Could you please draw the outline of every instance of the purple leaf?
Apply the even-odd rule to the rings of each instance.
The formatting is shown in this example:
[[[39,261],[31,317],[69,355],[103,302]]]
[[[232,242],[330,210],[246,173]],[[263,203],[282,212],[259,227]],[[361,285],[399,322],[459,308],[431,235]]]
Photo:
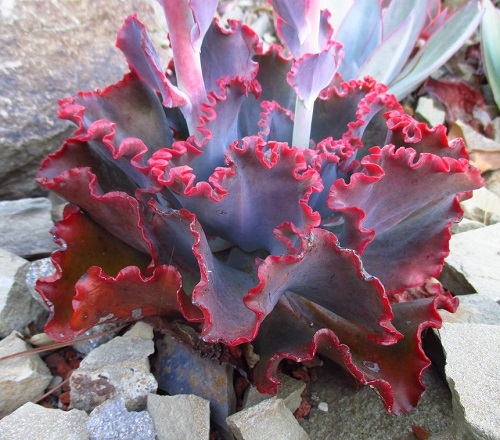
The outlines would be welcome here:
[[[390,322],[393,316],[382,286],[379,281],[365,273],[358,256],[351,250],[341,249],[334,234],[322,229],[314,229],[308,238],[304,240],[304,248],[299,255],[269,256],[259,267],[259,285],[250,291],[244,303],[259,316],[259,323],[272,312],[276,304],[285,292],[292,292],[309,300],[327,309],[366,332],[368,339],[385,344],[394,343],[400,336]]]
[[[167,79],[160,66],[158,56],[143,24],[138,20],[136,15],[132,15],[127,18],[123,26],[118,34],[117,46],[125,55],[132,71],[136,73],[141,79],[154,90],[162,95],[163,99],[163,104],[167,107],[178,107],[187,104],[187,97]]]
[[[305,103],[306,107],[311,107],[318,96],[320,91],[329,85],[333,78],[338,68],[342,58],[341,45],[332,41],[325,50],[316,54],[307,54],[295,62],[290,72],[287,76],[287,80],[290,85],[295,91],[299,98]]]

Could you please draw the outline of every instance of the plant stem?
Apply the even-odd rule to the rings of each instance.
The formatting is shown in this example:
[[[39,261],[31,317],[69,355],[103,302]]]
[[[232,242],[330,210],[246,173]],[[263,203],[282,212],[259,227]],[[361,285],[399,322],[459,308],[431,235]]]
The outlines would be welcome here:
[[[296,100],[294,125],[293,130],[292,145],[303,148],[309,148],[310,142],[311,125],[312,121],[313,112],[313,108],[307,108],[303,101],[297,95]]]

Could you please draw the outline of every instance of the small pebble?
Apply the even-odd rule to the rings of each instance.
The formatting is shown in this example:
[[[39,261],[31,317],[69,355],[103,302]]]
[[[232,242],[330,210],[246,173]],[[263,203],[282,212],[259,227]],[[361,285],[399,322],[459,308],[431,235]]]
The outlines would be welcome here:
[[[328,412],[328,404],[325,402],[320,402],[318,405],[318,409],[324,412]]]

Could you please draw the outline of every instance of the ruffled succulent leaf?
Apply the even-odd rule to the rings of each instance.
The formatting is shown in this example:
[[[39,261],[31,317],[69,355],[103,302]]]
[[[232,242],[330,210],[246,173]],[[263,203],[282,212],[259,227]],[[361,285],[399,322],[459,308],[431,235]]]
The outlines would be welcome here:
[[[466,159],[443,158],[427,153],[419,155],[411,148],[398,148],[389,145],[382,148],[373,148],[372,154],[363,159],[364,172],[353,174],[349,184],[339,180],[332,187],[328,202],[331,209],[342,212],[347,221],[340,239],[343,246],[355,249],[361,253],[364,266],[367,271],[381,280],[388,293],[398,293],[407,288],[423,284],[429,277],[436,276],[441,271],[444,259],[448,253],[449,230],[453,222],[459,220],[462,214],[458,201],[461,194],[472,188],[479,188],[482,184],[479,170],[471,167]],[[408,180],[406,185],[398,185],[404,174]],[[383,191],[385,197],[383,206],[377,203]]]
[[[425,388],[422,382],[422,373],[431,364],[422,347],[422,335],[426,328],[439,328],[442,321],[436,309],[442,308],[454,313],[459,301],[446,294],[393,305],[394,325],[405,336],[392,345],[384,345],[368,340],[366,333],[349,322],[307,300],[288,294],[282,296],[271,314],[262,323],[258,337],[253,343],[255,351],[259,354],[260,360],[254,370],[254,380],[260,392],[275,394],[280,382],[277,376],[279,362],[284,359],[291,359],[298,362],[310,360],[318,353],[341,365],[351,377],[361,385],[368,385],[376,389],[387,411],[394,414],[411,411],[416,405]]]
[[[404,97],[413,90],[428,77],[434,71],[448,60],[466,41],[479,25],[483,13],[479,0],[471,0],[459,9],[442,24],[428,40],[415,56],[407,63],[405,67],[398,76],[390,85],[390,93],[393,93],[398,99]]]
[[[207,93],[212,91],[219,92],[220,86],[220,81],[228,81],[236,78],[242,81],[244,80],[249,81],[255,79],[259,67],[258,63],[254,60],[255,56],[261,53],[261,43],[256,33],[250,28],[235,20],[229,20],[228,24],[229,28],[224,28],[216,21],[209,27],[204,38],[201,50],[201,64],[205,86]]]
[[[194,183],[194,177],[186,168],[166,170],[164,161],[155,162],[155,155],[151,160],[152,170],[159,182],[175,193],[183,206],[196,215],[207,234],[218,236],[235,244],[246,252],[265,249],[272,253],[282,253],[284,244],[274,235],[274,229],[286,222],[291,222],[307,236],[311,228],[319,224],[319,216],[306,204],[310,195],[322,189],[319,175],[307,165],[305,155],[299,150],[280,143],[267,143],[256,137],[242,139],[241,145],[234,143],[226,151],[227,167],[217,169],[210,178],[211,186],[206,182]],[[255,182],[263,182],[269,179],[274,185],[255,185]]]
[[[99,267],[109,275],[114,277],[123,267],[132,266],[144,272],[152,259],[146,254],[139,252],[111,234],[92,220],[74,205],[69,205],[65,210],[63,220],[57,223],[52,232],[61,248],[52,255],[52,260],[56,268],[56,274],[37,281],[36,288],[41,294],[49,307],[51,315],[45,329],[46,333],[55,340],[68,340],[81,333],[80,329],[74,329],[70,324],[74,311],[72,305],[72,301],[75,294],[75,285],[86,273],[88,269],[94,266]],[[94,323],[87,327],[84,331],[92,327]]]
[[[304,243],[304,248],[299,255],[270,256],[260,264],[258,273],[260,284],[251,290],[245,300],[246,305],[258,315],[260,322],[270,314],[281,297],[286,292],[293,292],[327,309],[366,332],[368,339],[385,344],[394,343],[400,335],[391,325],[392,314],[382,286],[378,280],[365,273],[358,256],[351,249],[341,249],[334,234],[322,229],[314,229]]]
[[[144,24],[138,20],[136,15],[132,15],[127,18],[118,35],[117,46],[126,56],[130,69],[138,75],[145,83],[162,96],[163,100],[163,105],[167,107],[177,107],[187,104],[188,98],[186,95],[169,81],[161,69],[159,59],[155,49],[148,35]]]

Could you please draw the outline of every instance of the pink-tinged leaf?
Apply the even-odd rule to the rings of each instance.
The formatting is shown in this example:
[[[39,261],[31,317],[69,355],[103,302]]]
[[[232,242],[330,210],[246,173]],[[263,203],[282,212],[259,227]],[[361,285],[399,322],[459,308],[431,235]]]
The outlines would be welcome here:
[[[226,155],[228,167],[217,169],[207,182],[195,183],[193,174],[185,168],[166,170],[162,161],[155,162],[155,156],[151,159],[152,171],[157,177],[159,182],[175,194],[182,206],[195,214],[207,234],[221,237],[237,245],[246,252],[265,249],[273,253],[282,251],[283,243],[274,236],[274,229],[284,223],[292,223],[304,235],[308,235],[311,228],[319,224],[319,216],[307,204],[310,195],[322,189],[320,178],[316,171],[307,166],[305,155],[300,149],[292,148],[280,143],[267,143],[256,137],[242,139],[241,146],[236,143],[229,146]],[[265,182],[272,181],[273,185],[255,185],[255,182]]]
[[[184,227],[189,222],[190,237],[193,241],[192,250],[198,261],[201,279],[194,289],[192,295],[192,303],[200,308],[204,316],[204,322],[202,330],[202,335],[207,342],[222,342],[229,345],[235,345],[249,340],[254,330],[256,323],[256,315],[244,305],[243,298],[255,283],[255,275],[232,267],[220,260],[212,253],[204,232],[195,216],[184,209],[178,214],[184,218]]]
[[[108,87],[103,91],[80,92],[74,97],[67,98],[60,102],[59,117],[74,122],[78,127],[73,137],[81,141],[88,141],[93,143],[92,147],[98,155],[104,156],[111,160],[117,160],[118,167],[127,167],[127,162],[122,157],[129,159],[136,168],[144,169],[143,157],[147,158],[152,152],[164,147],[171,147],[174,141],[172,130],[178,134],[186,130],[175,115],[176,110],[170,109],[165,111],[155,91],[146,85],[134,74],[128,74],[119,83]],[[131,175],[135,174],[129,163],[126,172]],[[126,142],[127,148],[121,143],[128,138],[137,138]],[[129,148],[135,145],[134,149]]]
[[[250,136],[255,134],[259,130],[258,123],[260,121],[262,109],[261,103],[267,101],[273,101],[285,109],[293,111],[295,106],[296,96],[294,92],[287,83],[286,77],[293,63],[291,58],[287,58],[283,56],[281,46],[271,45],[267,52],[262,55],[256,55],[255,60],[259,66],[256,78],[261,87],[261,94],[258,100],[249,99],[245,100],[241,108],[240,123],[242,130],[242,136]]]
[[[214,15],[217,9],[218,0],[189,0],[188,3],[192,11],[193,17],[195,24],[191,31],[191,40],[193,45],[196,50],[200,50],[205,36],[213,20]],[[163,3],[170,3],[169,7],[178,7],[170,0],[168,0]]]
[[[364,146],[369,147],[382,144],[385,140],[386,131],[377,130],[379,135],[373,138],[369,125],[381,126],[385,127],[386,121],[382,114],[392,110],[403,110],[399,104],[392,95],[388,95],[386,86],[376,82],[369,77],[362,80],[352,80],[348,82],[342,82],[339,87],[331,87],[321,92],[314,106],[314,116],[311,131],[312,138],[317,142],[329,138],[346,140],[354,146]],[[370,142],[366,140],[365,136],[370,138]],[[374,117],[381,121],[375,122]],[[335,120],[335,125],[329,122]],[[374,142],[376,138],[380,143]],[[368,129],[367,136],[364,133]],[[360,142],[362,138],[364,143]]]
[[[458,138],[448,141],[446,126],[438,125],[431,129],[427,124],[419,122],[409,115],[402,112],[391,112],[386,115],[387,119],[387,127],[389,131],[386,135],[386,144],[390,144],[412,148],[420,154],[425,153],[430,153],[442,157],[447,157],[455,159],[468,159],[469,157],[462,139]]]
[[[462,79],[458,78],[446,78],[439,80],[428,78],[423,86],[422,93],[428,93],[443,103],[446,107],[446,121],[450,126],[459,120],[471,126],[477,131],[492,137],[494,134],[494,130],[491,119],[487,110],[484,98],[480,90]]]
[[[335,42],[331,42],[325,50],[316,54],[307,54],[295,62],[290,72],[287,76],[287,80],[290,85],[295,91],[299,98],[305,103],[306,107],[310,108],[318,96],[321,90],[328,86],[333,79],[343,57],[341,49],[341,45]]]
[[[261,105],[263,109],[261,116],[262,118],[258,124],[261,130],[258,134],[264,141],[273,141],[284,142],[291,144],[292,140],[293,124],[293,114],[292,112],[281,107],[274,101],[264,101]]]
[[[390,321],[393,317],[383,288],[379,281],[364,272],[359,258],[353,250],[340,248],[335,235],[323,229],[313,229],[309,237],[304,240],[304,248],[299,255],[270,256],[259,266],[258,273],[260,282],[245,299],[245,304],[258,315],[260,323],[269,315],[285,292],[292,292],[309,300],[325,308],[364,331],[369,339],[385,344],[394,343],[401,336],[393,327]]]
[[[123,26],[118,34],[117,46],[126,56],[130,69],[134,72],[149,86],[154,90],[162,95],[163,101],[163,105],[167,107],[177,107],[187,104],[187,99],[186,95],[170,82],[163,72],[156,52],[143,23],[138,20],[136,15],[132,15],[127,18]]]
[[[141,206],[137,199],[123,191],[115,191],[104,193],[96,175],[90,170],[99,168],[98,163],[88,150],[88,144],[68,140],[58,152],[50,156],[43,162],[38,174],[37,181],[43,186],[84,209],[93,220],[102,225],[112,234],[137,249],[154,256],[156,252],[152,247],[141,217]],[[104,183],[111,184],[106,178],[111,177],[104,173]],[[117,184],[120,179],[116,179]]]
[[[210,92],[207,98],[207,102],[202,105],[203,114],[198,129],[203,136],[202,142],[198,144],[204,154],[194,159],[190,165],[198,180],[207,180],[216,168],[224,165],[226,149],[236,140],[241,137],[240,118],[242,116],[241,107],[246,99],[254,100],[260,92],[260,87],[256,81],[248,81],[244,79],[235,78],[227,82],[220,80],[218,94],[214,91]]]
[[[299,361],[310,360],[317,354],[327,357],[340,365],[361,385],[368,385],[376,389],[382,399],[387,412],[394,414],[411,411],[416,405],[424,389],[422,381],[422,372],[431,364],[422,348],[422,334],[427,327],[438,328],[442,325],[437,308],[443,308],[451,312],[455,311],[459,301],[447,293],[433,298],[426,298],[393,305],[394,325],[405,336],[392,345],[382,345],[369,340],[364,332],[349,322],[308,301],[292,295],[283,296],[267,319],[262,323],[260,332],[253,344],[261,359],[254,370],[254,379],[260,392],[275,393],[280,383],[277,376],[280,361],[284,359]]]
[[[170,319],[183,318],[183,314],[180,307],[182,303],[180,299],[184,294],[181,287],[182,281],[180,274],[173,266],[164,265],[155,267],[150,276],[143,276],[139,268],[132,266],[125,267],[115,276],[108,276],[101,267],[91,266],[77,282],[74,288],[76,293],[72,300],[72,304],[75,311],[70,321],[70,325],[73,330],[80,334],[100,323],[136,321],[151,316],[163,316]],[[190,303],[185,301],[186,306]]]
[[[208,30],[203,41],[201,53],[201,64],[205,86],[207,92],[213,91],[218,92],[220,87],[219,81],[222,79],[226,82],[235,78],[249,81],[255,79],[259,67],[257,62],[254,60],[255,56],[261,53],[261,45],[258,35],[250,28],[237,21],[229,20],[228,24],[229,28],[222,27],[215,20]]]
[[[330,209],[341,211],[346,220],[344,232],[340,237],[343,246],[355,249],[362,254],[364,268],[382,281],[388,294],[399,293],[407,288],[422,285],[429,277],[436,276],[441,271],[444,259],[448,255],[449,230],[453,222],[461,218],[462,212],[458,201],[465,193],[482,185],[480,171],[470,166],[466,159],[443,158],[428,153],[418,154],[413,148],[397,148],[391,144],[381,148],[373,147],[371,154],[361,161],[365,168],[363,172],[353,174],[349,184],[339,180],[333,185],[328,202]]]
[[[135,266],[141,270],[146,270],[151,258],[147,255],[136,250],[118,239],[93,221],[77,207],[70,204],[65,210],[63,220],[57,223],[52,232],[56,237],[56,241],[63,247],[52,254],[52,260],[56,268],[56,274],[37,281],[36,288],[50,308],[50,316],[49,321],[45,328],[46,333],[52,338],[59,341],[71,339],[81,332],[72,328],[70,324],[74,311],[72,307],[72,302],[75,291],[75,284],[86,272],[91,266],[100,266],[107,274],[114,275],[127,266]]]

